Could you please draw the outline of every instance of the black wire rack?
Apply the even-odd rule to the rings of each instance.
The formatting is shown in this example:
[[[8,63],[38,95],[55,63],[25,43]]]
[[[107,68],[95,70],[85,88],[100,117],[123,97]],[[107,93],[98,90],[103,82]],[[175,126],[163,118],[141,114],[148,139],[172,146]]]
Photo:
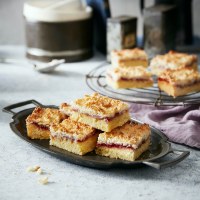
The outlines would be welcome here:
[[[134,89],[136,88],[130,89],[114,89],[109,86],[106,82],[105,75],[106,69],[111,65],[107,62],[105,62],[100,65],[89,72],[86,76],[86,82],[88,86],[89,87],[94,91],[106,96],[128,102],[134,103],[147,104],[149,105],[164,106],[191,105],[200,103],[200,92],[196,92],[175,98],[174,98],[159,90],[156,79],[154,77],[154,82],[153,87],[138,89],[140,88]]]

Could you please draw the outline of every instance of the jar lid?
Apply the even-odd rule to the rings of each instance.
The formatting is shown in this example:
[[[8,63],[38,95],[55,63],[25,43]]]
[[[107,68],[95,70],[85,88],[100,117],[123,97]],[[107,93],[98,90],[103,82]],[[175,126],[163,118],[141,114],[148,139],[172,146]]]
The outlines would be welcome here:
[[[61,22],[74,21],[86,19],[91,17],[92,15],[92,8],[88,6],[83,6],[80,1],[74,0],[59,0],[61,1],[49,0],[45,1],[39,0],[33,0],[24,3],[24,8],[23,13],[25,17],[29,20],[33,21],[54,22]]]

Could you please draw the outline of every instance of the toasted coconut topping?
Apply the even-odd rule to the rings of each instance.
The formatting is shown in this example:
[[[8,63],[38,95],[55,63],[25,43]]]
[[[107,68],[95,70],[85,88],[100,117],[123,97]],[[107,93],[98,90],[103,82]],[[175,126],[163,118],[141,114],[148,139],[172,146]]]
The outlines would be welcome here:
[[[127,110],[128,112],[128,104],[125,103],[119,100],[112,99],[108,97],[100,95],[101,94],[95,93],[91,95],[85,95],[83,98],[75,100],[75,101],[71,103],[71,108],[77,110],[78,112],[87,114],[93,116],[91,115],[102,117],[112,117],[116,115],[118,113],[122,113]]]
[[[191,69],[186,68],[182,68],[182,69],[173,70],[169,70],[169,69],[165,71],[159,76],[159,80],[165,80],[171,84],[189,84],[200,81],[200,73]]]
[[[149,138],[150,134],[150,129],[149,125],[145,124],[139,124],[131,122],[127,122],[126,124],[113,130],[112,131],[107,133],[105,132],[99,135],[98,140],[98,144],[102,144],[100,143],[107,144],[115,144],[133,147],[133,148],[137,148],[140,144],[148,138]]]
[[[94,133],[95,129],[88,125],[86,125],[82,123],[71,120],[69,118],[64,120],[59,124],[51,125],[50,130],[52,136],[62,137],[66,137],[72,139],[78,140],[82,140],[83,139],[89,135],[92,135]]]
[[[133,48],[135,49],[130,49],[116,50],[112,51],[111,56],[118,57],[119,60],[130,59],[136,59],[145,60],[149,59],[147,57],[147,55],[144,50],[137,48]]]
[[[70,105],[67,103],[62,103],[59,108],[61,112],[68,116],[70,116],[72,110]]]
[[[111,76],[114,80],[120,80],[121,78],[130,79],[150,79],[151,77],[151,73],[146,70],[147,69],[142,66],[138,66],[136,67],[117,68],[112,68],[108,69],[107,74]]]
[[[32,113],[31,116],[30,114],[26,120],[26,122],[31,123],[36,123],[40,125],[44,125],[49,127],[52,124],[60,123],[62,120],[66,118],[67,117],[63,114],[57,109],[50,108],[46,108],[36,107]]]
[[[175,51],[169,51],[167,54],[163,55],[158,55],[152,59],[150,64],[150,68],[153,67],[151,68],[157,67],[175,69],[177,68],[188,67],[192,66],[195,63],[197,63],[197,56],[192,54],[192,55],[187,54],[183,53],[173,52]]]

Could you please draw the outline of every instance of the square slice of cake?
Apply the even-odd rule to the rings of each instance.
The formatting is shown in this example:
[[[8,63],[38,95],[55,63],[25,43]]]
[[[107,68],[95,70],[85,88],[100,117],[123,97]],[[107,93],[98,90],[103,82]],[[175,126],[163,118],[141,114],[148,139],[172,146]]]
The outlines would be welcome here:
[[[67,117],[57,109],[50,108],[46,108],[36,107],[32,113],[32,114],[28,116],[26,120],[27,134],[31,139],[49,139],[50,131],[49,132],[50,125],[59,123],[64,119]]]
[[[172,51],[169,51],[167,54],[163,55],[158,55],[151,60],[149,68],[151,70],[152,74],[159,76],[161,73],[167,69],[178,69],[185,68],[187,67],[189,69],[197,70],[198,67],[197,56],[192,54],[193,55],[191,55],[184,53],[180,53]]]
[[[147,150],[148,150],[150,143],[150,129],[149,125],[145,124],[139,124],[131,122],[127,122],[126,124],[113,130],[110,132],[105,132],[99,135],[96,148],[95,150],[98,155],[104,156],[112,158],[121,159],[125,160],[132,161],[136,160],[141,154]]]
[[[188,69],[189,68],[181,68],[183,69],[175,70],[167,70],[160,75],[158,79],[158,86],[160,89],[161,90],[165,92],[169,95],[175,97],[185,95],[192,92],[196,92],[200,91],[200,73],[196,71]]]
[[[133,67],[121,68],[112,68],[107,71],[106,78],[107,84],[116,89],[123,88],[144,88],[153,86],[153,80],[151,76],[151,73],[147,71],[144,67],[140,66],[139,66],[132,68]]]
[[[83,155],[89,152],[93,151],[96,145],[98,134],[97,130],[96,130],[90,126],[83,124],[79,122],[73,121],[69,118],[64,120],[59,124],[55,124],[50,127],[50,145],[52,145],[68,151],[79,155]]]
[[[148,59],[147,55],[144,50],[137,48],[133,48],[135,49],[127,49],[119,50],[115,50],[111,52],[111,62],[113,67],[129,67],[140,66],[147,67],[148,65]]]
[[[72,120],[80,122],[91,126],[97,129],[99,129],[103,131],[110,131],[115,128],[122,125],[127,122],[130,118],[129,111],[129,105],[119,100],[117,100],[104,96],[101,95],[97,93],[95,93],[91,95],[86,95],[82,98],[74,101],[69,105],[65,103],[60,106],[60,111],[67,115],[69,115]]]

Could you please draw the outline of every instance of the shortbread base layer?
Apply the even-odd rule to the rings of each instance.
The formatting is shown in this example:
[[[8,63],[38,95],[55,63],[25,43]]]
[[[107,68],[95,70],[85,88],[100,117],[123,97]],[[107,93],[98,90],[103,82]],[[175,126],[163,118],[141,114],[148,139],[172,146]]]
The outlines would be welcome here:
[[[112,120],[108,121],[104,120],[106,119],[100,119],[94,118],[85,114],[79,113],[74,111],[70,114],[70,118],[75,121],[77,121],[91,126],[97,129],[107,132],[109,132],[115,128],[119,126],[121,126],[126,123],[126,122],[130,120],[130,116],[128,111],[122,114],[115,117]]]
[[[130,67],[141,66],[146,67],[148,66],[148,62],[145,60],[130,60],[132,59],[128,60],[128,59],[126,60],[117,60],[119,61],[115,63],[114,66],[115,67]]]
[[[196,92],[200,91],[200,83],[197,83],[193,85],[182,87],[180,87],[174,86],[165,81],[159,81],[158,79],[158,87],[163,91],[169,95],[174,97],[174,98],[176,97],[185,95],[192,92]]]
[[[49,139],[50,137],[50,133],[49,129],[40,128],[38,124],[38,126],[34,124],[30,123],[27,123],[27,133],[28,137],[30,137],[32,139]]]
[[[108,77],[106,77],[107,84],[111,86],[111,87],[115,89],[126,88],[143,88],[152,87],[153,85],[153,81],[147,80],[149,81],[142,81],[130,80],[124,81],[126,80],[121,80],[115,81]]]
[[[75,142],[71,140],[67,139],[63,139],[55,137],[50,136],[50,145],[55,146],[57,147],[68,151],[79,155],[83,155],[94,150],[97,142],[98,134],[96,134],[81,142]]]
[[[152,74],[157,76],[161,75],[163,71],[167,70],[169,68],[162,69],[159,67],[151,66],[153,67],[150,67],[151,72]],[[195,70],[196,72],[198,70],[198,66],[197,63],[195,63],[190,66],[186,66],[186,68]],[[175,68],[178,69],[180,68]],[[185,68],[184,66],[183,68]]]
[[[148,139],[138,148],[134,150],[129,148],[118,148],[114,147],[100,146],[95,149],[96,154],[107,157],[111,158],[120,159],[124,160],[133,161],[140,157],[141,154],[147,150],[148,150],[150,143],[150,139]]]

